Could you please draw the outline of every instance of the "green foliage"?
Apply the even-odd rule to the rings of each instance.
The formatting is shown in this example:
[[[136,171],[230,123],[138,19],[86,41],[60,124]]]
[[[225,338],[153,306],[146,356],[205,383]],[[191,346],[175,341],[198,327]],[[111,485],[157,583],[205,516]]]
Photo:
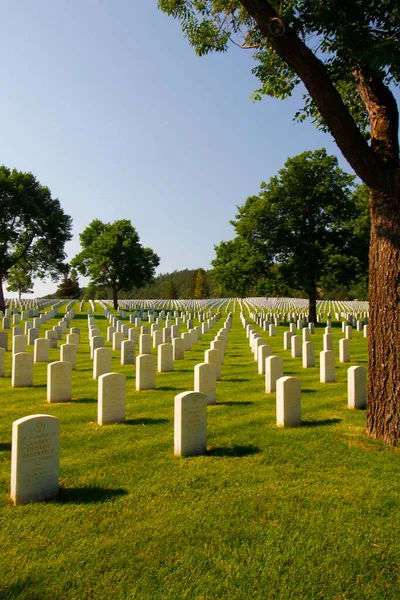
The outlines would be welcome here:
[[[149,284],[140,289],[133,289],[120,296],[126,298],[165,299],[171,299],[175,298],[186,299],[191,299],[195,298],[196,277],[199,269],[192,270],[187,269],[159,275]],[[204,274],[205,285],[209,293],[209,297],[214,297],[219,295],[214,287],[211,272],[202,270]]]
[[[336,157],[329,156],[324,149],[313,152],[308,151],[287,160],[283,169],[267,183],[262,183],[259,196],[251,196],[239,210],[234,225],[238,237],[229,242],[223,242],[216,248],[217,256],[214,262],[216,279],[231,285],[236,292],[248,289],[249,285],[259,281],[259,290],[269,295],[293,294],[293,290],[304,291],[310,298],[316,296],[317,287],[331,288],[360,278],[367,271],[368,249],[368,221],[365,215],[365,198],[364,187],[356,187],[356,193],[352,194],[354,177],[343,172],[338,166]]]
[[[363,0],[328,0],[324,2],[317,0],[273,0],[268,3],[291,30],[319,57],[347,107],[365,136],[369,136],[369,123],[365,107],[357,87],[359,72],[371,73],[385,84],[400,84],[400,9],[397,0],[375,0],[367,2]],[[240,0],[159,0],[159,8],[180,21],[184,35],[199,55],[227,50],[230,41],[246,48],[252,48],[256,64],[252,71],[260,81],[261,86],[252,96],[258,101],[264,95],[285,99],[291,95],[295,87],[300,83],[300,79],[290,65],[279,57],[268,38],[259,29]],[[294,116],[300,120],[310,117],[319,128],[326,129],[325,123],[309,94],[304,94],[305,105]]]
[[[0,220],[0,310],[2,310],[2,282],[7,276],[11,268],[21,265],[26,265],[31,274],[41,277],[51,276],[54,280],[66,271],[64,245],[71,237],[72,222],[70,217],[63,212],[59,200],[52,198],[50,190],[44,186],[30,173],[25,173],[10,169],[4,166],[0,166],[0,201],[1,205]]]
[[[81,291],[79,286],[78,275],[76,269],[72,269],[69,276],[64,277],[57,289],[55,296],[58,298],[65,298],[76,299],[80,297]]]
[[[96,218],[80,235],[82,250],[71,262],[72,266],[76,267],[81,274],[91,278],[91,283],[97,286],[110,287],[113,293],[114,305],[116,307],[118,291],[129,290],[134,286],[141,287],[152,279],[156,268],[160,261],[159,257],[154,253],[152,249],[143,247],[140,243],[138,234],[129,220],[119,220],[112,223],[104,223]]]
[[[7,274],[7,290],[13,292],[17,292],[20,301],[23,294],[33,294],[33,282],[31,274],[27,265],[25,261],[21,261],[21,262],[11,267]]]
[[[209,289],[207,277],[204,269],[198,269],[196,273],[195,282],[195,287],[193,297],[196,299],[203,299],[209,297]]]

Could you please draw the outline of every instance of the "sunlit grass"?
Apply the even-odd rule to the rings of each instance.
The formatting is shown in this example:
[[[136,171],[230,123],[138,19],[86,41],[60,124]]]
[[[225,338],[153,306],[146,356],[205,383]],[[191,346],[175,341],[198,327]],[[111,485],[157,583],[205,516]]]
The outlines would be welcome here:
[[[175,394],[193,388],[193,367],[200,362],[225,317],[168,373],[156,374],[157,390],[135,392],[134,367],[119,365],[119,352],[114,352],[113,370],[127,374],[127,423],[101,427],[97,425],[97,382],[92,379],[92,362],[89,356],[86,316],[78,313],[71,326],[82,327],[77,371],[73,373],[73,403],[46,404],[46,364],[35,365],[33,389],[11,389],[11,352],[7,356],[7,377],[0,379],[0,457],[2,536],[0,598],[29,600],[66,599],[247,599],[399,599],[400,548],[399,451],[365,436],[365,412],[348,410],[346,376],[349,365],[366,364],[366,341],[361,333],[353,332],[351,364],[336,366],[336,384],[319,384],[319,354],[322,347],[322,324],[312,338],[316,345],[317,367],[303,370],[300,359],[292,359],[289,351],[282,351],[284,326],[279,327],[275,338],[264,332],[266,342],[284,358],[284,374],[299,376],[302,383],[302,427],[279,430],[275,424],[275,394],[265,395],[263,377],[259,375],[237,312],[234,316],[221,380],[217,385],[217,404],[208,408],[208,453],[204,456],[179,460],[173,456],[173,403]],[[44,411],[61,419],[61,492],[54,502],[15,507],[9,504],[11,425],[19,417]],[[339,327],[334,327],[334,350],[338,356],[338,340],[343,336]],[[95,316],[104,334],[108,323],[99,311]],[[59,360],[59,350],[51,350],[51,360]],[[61,315],[46,326],[52,328]]]

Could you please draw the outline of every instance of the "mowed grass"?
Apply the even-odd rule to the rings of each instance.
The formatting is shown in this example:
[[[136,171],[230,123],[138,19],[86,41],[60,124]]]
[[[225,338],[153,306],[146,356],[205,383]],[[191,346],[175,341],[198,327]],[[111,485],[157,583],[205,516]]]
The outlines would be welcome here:
[[[92,363],[89,356],[86,315],[78,312],[71,326],[82,327],[77,371],[73,373],[73,402],[58,404],[46,404],[46,365],[35,365],[34,388],[11,389],[11,352],[7,353],[7,376],[0,379],[0,434],[1,510],[0,597],[6,599],[42,600],[127,599],[330,599],[398,599],[400,595],[400,468],[400,451],[365,436],[365,412],[347,409],[347,367],[337,362],[336,383],[319,384],[319,353],[322,347],[322,324],[312,337],[317,351],[317,368],[303,370],[300,359],[292,359],[289,351],[282,351],[284,326],[277,328],[277,337],[264,337],[275,353],[284,357],[284,373],[302,378],[302,427],[279,430],[275,424],[275,394],[265,394],[264,377],[259,375],[238,312],[234,314],[221,380],[217,385],[217,404],[208,408],[208,454],[179,460],[173,456],[173,402],[176,393],[193,389],[193,367],[200,362],[226,316],[175,365],[175,372],[156,375],[157,390],[135,392],[135,367],[119,365],[119,352],[114,352],[113,370],[127,374],[127,412],[125,424],[97,426],[97,382],[92,379]],[[53,415],[61,420],[61,492],[55,501],[15,507],[9,503],[12,421],[35,412]],[[367,365],[367,348],[362,333],[353,332],[351,365]],[[95,317],[104,333],[108,324],[99,308]],[[337,357],[341,327],[334,327],[334,347]],[[62,310],[46,327],[52,327],[62,316]],[[51,350],[51,360],[59,360],[59,350]]]

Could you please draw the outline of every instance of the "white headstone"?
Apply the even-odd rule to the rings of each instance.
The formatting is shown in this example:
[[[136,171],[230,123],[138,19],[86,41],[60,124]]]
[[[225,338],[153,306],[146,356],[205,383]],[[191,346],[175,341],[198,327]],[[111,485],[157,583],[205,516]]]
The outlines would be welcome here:
[[[121,345],[121,365],[131,365],[135,364],[135,343],[129,340],[124,340]]]
[[[47,364],[47,403],[66,402],[71,401],[72,391],[72,366],[70,362],[58,361]]]
[[[136,357],[136,390],[138,391],[148,389],[155,389],[155,357],[150,354],[142,354]]]
[[[44,338],[37,338],[34,343],[34,363],[47,362],[49,361],[49,346],[50,348],[49,340]]]
[[[174,412],[174,454],[177,456],[194,456],[206,453],[207,433],[207,399],[206,395],[199,392],[189,391],[175,395]]]
[[[301,383],[299,378],[285,376],[278,379],[276,383],[276,403],[277,425],[279,427],[286,427],[299,426],[301,423]]]
[[[125,421],[126,401],[126,376],[118,373],[107,373],[98,377],[98,424],[103,425],[113,423],[119,423]]]
[[[178,337],[179,338],[173,338],[172,342],[173,352],[173,360],[183,360],[184,358],[184,341],[182,338]]]
[[[158,372],[168,372],[173,371],[173,346],[169,343],[163,343],[158,346]]]
[[[273,355],[266,358],[265,365],[265,385],[266,393],[271,393],[276,391],[276,381],[283,376],[283,361],[282,357]]]
[[[33,387],[33,355],[25,352],[13,354],[12,361],[12,387]]]
[[[207,399],[207,405],[214,404],[216,403],[216,366],[211,363],[203,363],[195,365],[194,370],[194,389],[196,392],[200,392],[206,395]]]
[[[110,348],[101,347],[94,350],[93,375],[93,379],[96,379],[102,375],[106,374],[111,372],[111,365],[112,353]]]
[[[48,415],[36,414],[19,419],[13,423],[12,432],[11,481],[11,499],[15,505],[27,504],[27,503],[53,499],[57,495],[59,488],[59,457],[60,435],[60,423],[58,418]]]
[[[367,401],[367,371],[365,367],[359,366],[353,366],[348,369],[348,407],[352,409],[365,409]]]
[[[322,383],[335,382],[335,356],[333,351],[329,350],[320,352],[320,382]]]
[[[310,368],[315,366],[315,352],[314,343],[310,341],[307,341],[302,343],[302,360],[303,368]],[[303,331],[308,331],[307,329],[303,329]]]

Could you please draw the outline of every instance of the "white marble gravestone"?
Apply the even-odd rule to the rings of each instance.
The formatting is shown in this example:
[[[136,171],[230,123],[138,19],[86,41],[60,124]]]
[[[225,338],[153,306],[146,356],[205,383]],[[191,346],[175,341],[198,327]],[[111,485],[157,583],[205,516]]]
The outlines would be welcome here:
[[[216,349],[210,349],[205,351],[204,356],[204,360],[206,363],[210,363],[215,365],[216,369],[216,378],[218,382],[221,378],[221,372],[222,356],[220,350]]]
[[[320,352],[320,382],[323,383],[335,382],[335,356],[333,351],[329,350]]]
[[[186,391],[175,396],[174,407],[174,455],[182,457],[200,455],[206,453],[207,433],[207,399],[206,395],[199,392],[191,391]]]
[[[151,335],[146,333],[147,334],[141,334],[139,337],[139,351],[140,355],[147,354],[151,354],[152,341],[152,337]]]
[[[33,387],[33,355],[25,352],[13,354],[12,361],[12,387]]]
[[[27,503],[53,499],[59,491],[59,467],[60,423],[59,419],[50,415],[36,414],[19,419],[13,423],[12,432],[11,481],[11,499],[15,505],[27,504]]]
[[[98,424],[103,425],[113,423],[119,423],[125,421],[126,401],[126,376],[118,373],[107,373],[98,377]]]
[[[121,345],[121,365],[131,365],[135,364],[135,345],[133,341],[128,340],[124,340]]]
[[[155,357],[150,354],[142,354],[136,357],[136,389],[137,391],[155,388]]]
[[[72,391],[72,365],[70,362],[62,361],[55,361],[47,365],[47,403],[66,402],[71,401]]]
[[[207,398],[207,405],[214,404],[216,403],[216,366],[211,363],[201,363],[194,366],[194,391],[204,393]]]
[[[343,338],[339,340],[339,362],[341,363],[350,362],[350,346],[351,342],[349,338]]]
[[[302,345],[302,362],[303,368],[310,368],[315,366],[315,350],[314,343],[310,341],[305,341]],[[303,329],[303,331],[310,331],[307,329]]]
[[[173,338],[172,342],[173,352],[173,360],[183,360],[184,358],[184,341],[182,338],[178,337],[179,338]]]
[[[101,347],[94,350],[93,373],[93,379],[97,379],[101,375],[111,372],[111,367],[112,353],[110,348]]]
[[[273,355],[267,357],[265,361],[265,387],[266,393],[271,393],[276,391],[276,381],[283,376],[283,361],[282,357]]]
[[[353,366],[348,369],[348,407],[352,409],[365,409],[367,400],[367,371],[365,367],[359,366]]]
[[[73,370],[76,370],[77,354],[77,347],[75,344],[68,343],[60,345],[60,361],[70,362]]]
[[[291,427],[301,425],[301,383],[299,378],[293,377],[285,376],[278,379],[276,383],[276,407],[277,427]]]
[[[15,354],[21,352],[26,352],[27,340],[27,339],[25,335],[14,335],[12,338],[12,353]]]
[[[50,344],[48,339],[42,338],[37,338],[34,343],[34,363],[45,362],[49,362],[49,352]]]
[[[168,372],[173,371],[173,349],[172,344],[168,343],[163,343],[158,346],[158,372]]]

